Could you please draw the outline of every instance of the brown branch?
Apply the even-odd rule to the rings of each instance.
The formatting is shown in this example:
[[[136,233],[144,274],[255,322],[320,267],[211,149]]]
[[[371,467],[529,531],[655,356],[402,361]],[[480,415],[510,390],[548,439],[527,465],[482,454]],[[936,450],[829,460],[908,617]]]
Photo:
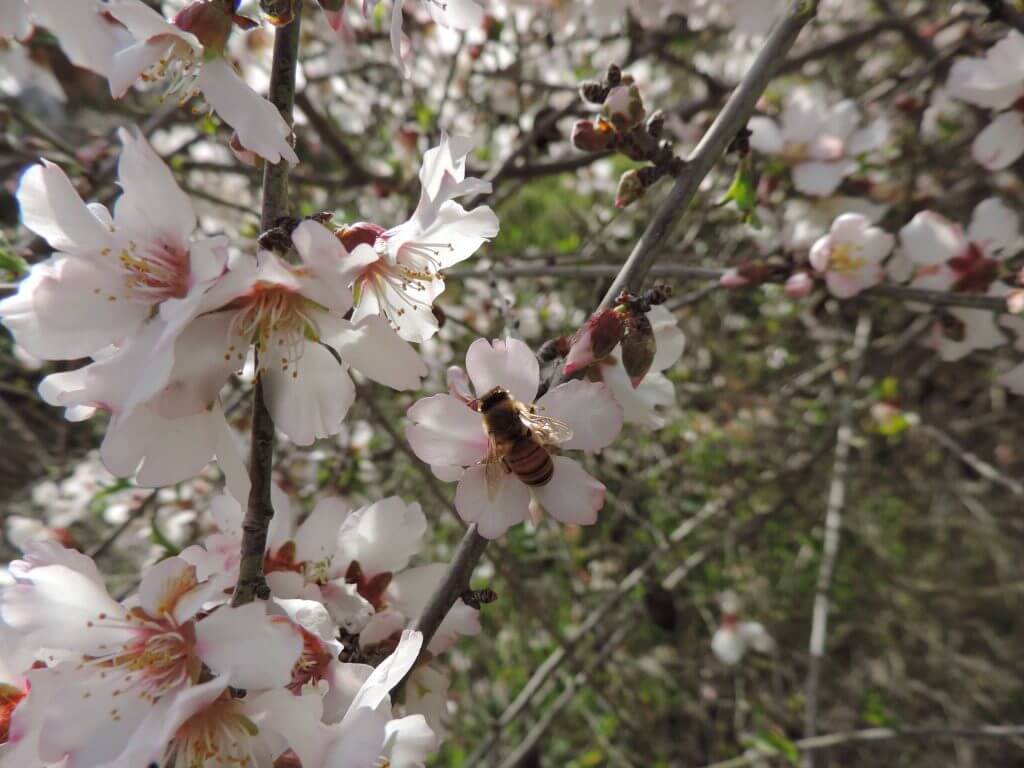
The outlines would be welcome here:
[[[271,483],[274,441],[274,425],[264,401],[262,377],[257,373],[253,394],[253,402],[249,469],[251,488],[244,519],[239,574],[231,602],[234,607],[251,602],[256,598],[267,599],[270,591],[264,577],[263,567],[269,524],[274,513],[271,500]],[[276,29],[269,94],[269,98],[287,122],[291,124],[295,95],[295,79],[300,38],[301,0],[296,0],[294,21]],[[279,218],[288,213],[288,164],[282,159],[276,164],[266,164],[263,178],[261,224],[263,231],[272,228]]]
[[[662,242],[685,210],[703,180],[749,118],[777,67],[797,38],[800,31],[814,16],[817,10],[817,0],[795,0],[774,28],[751,67],[701,142],[688,159],[682,174],[646,229],[635,249],[623,266],[601,305],[607,308],[622,289],[638,287],[652,266]],[[427,646],[454,602],[467,587],[472,571],[486,549],[488,541],[480,536],[475,524],[470,526],[462,540],[443,581],[416,622],[415,627],[424,634],[423,647]],[[515,152],[490,175],[492,181],[509,169],[517,156]],[[567,110],[553,113],[552,125]],[[532,141],[523,141],[523,147],[531,145]],[[533,130],[539,134],[542,124]]]
[[[992,19],[1002,21],[1012,27],[1023,33],[1024,33],[1024,13],[1015,9],[1005,0],[981,0],[982,4],[986,6]]]

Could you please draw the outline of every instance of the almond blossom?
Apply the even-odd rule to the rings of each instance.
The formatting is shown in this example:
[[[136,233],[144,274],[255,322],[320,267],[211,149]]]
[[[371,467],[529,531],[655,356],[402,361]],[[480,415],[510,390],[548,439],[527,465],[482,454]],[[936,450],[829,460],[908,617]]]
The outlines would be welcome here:
[[[811,248],[809,258],[811,265],[819,274],[823,274],[830,293],[839,298],[849,298],[872,286],[879,284],[885,275],[882,263],[892,250],[894,243],[893,236],[871,225],[868,218],[859,214],[841,214],[833,223],[830,232],[819,239]]]
[[[446,0],[442,2],[435,0],[424,0],[430,16],[435,23],[443,27],[461,31],[467,31],[480,26],[484,19],[484,11],[480,4],[474,0]],[[393,53],[398,67],[406,79],[412,74],[407,61],[410,55],[409,46],[403,43],[403,10],[406,0],[392,0],[392,12],[390,30],[390,37]],[[371,12],[379,0],[362,0],[364,15]]]
[[[1002,262],[1019,253],[1022,247],[1018,215],[997,198],[988,198],[977,205],[967,230],[932,211],[922,211],[900,230],[900,255],[904,261],[903,270],[909,268],[912,286],[924,289],[1002,295],[1008,288],[997,280]],[[947,313],[960,327],[955,334],[948,334],[942,323],[936,323],[927,343],[935,349],[943,360],[952,361],[961,359],[974,350],[996,348],[1007,341],[999,329],[992,311],[956,308]]]
[[[750,145],[762,153],[776,156],[792,168],[793,183],[797,190],[811,196],[825,197],[834,193],[844,178],[857,170],[856,157],[879,149],[888,138],[888,123],[881,117],[862,129],[860,112],[853,100],[843,100],[830,106],[820,89],[800,87],[790,91],[779,121],[761,116],[752,117],[747,126],[752,132]]]
[[[481,535],[492,540],[528,518],[532,511],[545,511],[560,522],[593,525],[604,502],[605,486],[588,474],[576,460],[553,454],[554,474],[545,485],[527,486],[503,464],[497,463],[492,486],[488,481],[485,463],[491,450],[483,418],[469,403],[469,392],[457,394],[440,394],[419,401],[408,410],[407,438],[414,452],[443,479],[458,480],[455,503],[462,519],[477,524]],[[512,398],[539,415],[560,420],[572,430],[572,437],[558,446],[562,449],[594,451],[607,447],[620,431],[624,413],[607,384],[575,380],[557,386],[536,400],[540,379],[539,364],[527,344],[517,340],[477,340],[468,348],[465,370],[478,398],[498,386],[505,388]]]
[[[336,237],[320,224],[309,219],[298,226],[292,237],[301,262],[295,266],[270,252],[261,252],[256,260],[244,254],[232,260],[228,273],[204,298],[204,309],[213,326],[192,352],[197,359],[192,381],[215,377],[226,361],[240,368],[250,343],[255,345],[266,405],[277,427],[300,446],[336,434],[356,394],[348,372],[350,367],[396,390],[415,388],[427,371],[424,363],[380,315],[369,315],[355,322],[345,318],[352,307],[351,284],[373,254],[358,250],[349,255]]]
[[[341,241],[357,260],[365,263],[354,284],[355,303],[354,322],[381,312],[407,341],[420,342],[432,337],[438,330],[438,322],[432,310],[433,303],[444,290],[443,270],[467,259],[498,232],[498,219],[488,206],[480,206],[469,212],[453,200],[457,196],[490,192],[491,184],[465,175],[466,158],[474,145],[472,138],[444,135],[439,145],[425,152],[420,172],[421,194],[418,204],[409,221],[387,230],[375,224],[362,222],[343,228],[339,234]]]
[[[198,581],[194,567],[174,556],[147,570],[136,596],[121,604],[110,597],[92,559],[50,541],[30,544],[25,559],[10,565],[17,582],[0,592],[0,618],[34,648],[43,667],[28,672],[30,694],[19,706],[18,733],[12,735],[11,743],[32,735],[39,743],[29,745],[43,762],[57,762],[67,757],[71,766],[144,765],[160,756],[163,743],[150,737],[206,686],[233,687],[257,690],[286,686],[302,647],[301,635],[287,618],[268,616],[261,603],[234,608],[216,604],[215,583]],[[214,680],[198,686],[203,665],[213,672]]]
[[[274,510],[264,563],[267,582],[276,597],[323,603],[332,619],[364,649],[394,640],[419,615],[434,588],[443,580],[445,565],[441,563],[407,567],[421,547],[427,524],[419,503],[406,504],[400,497],[390,497],[355,510],[338,497],[323,497],[304,521],[296,527],[296,513],[287,496],[275,487],[273,493]],[[240,503],[226,493],[212,500],[211,515],[220,531],[207,537],[203,545],[188,548],[180,556],[196,566],[200,577],[215,579],[225,591],[237,580],[243,516]],[[450,647],[459,636],[480,633],[479,612],[457,600],[431,641],[429,649],[435,656]]]
[[[284,160],[293,165],[299,161],[290,143],[291,128],[274,105],[255,92],[241,79],[225,56],[225,46],[234,26],[250,29],[257,23],[235,14],[239,0],[226,4],[220,0],[196,0],[181,10],[169,21],[140,0],[107,0],[106,10],[125,26],[134,41],[113,56],[109,76],[111,95],[120,99],[136,82],[167,81],[167,92],[184,104],[200,91],[213,111],[235,130],[240,145],[273,163]]]
[[[957,60],[950,71],[947,87],[950,96],[977,106],[998,111],[991,123],[978,134],[971,147],[975,160],[988,170],[1006,169],[1024,153],[1024,111],[1021,104],[1024,99],[1024,34],[1012,29],[1008,35],[994,45],[980,58],[962,58]]]
[[[724,664],[731,666],[739,663],[750,649],[762,653],[771,653],[775,647],[774,640],[759,622],[739,621],[739,600],[733,592],[727,592],[721,599],[721,625],[714,633],[711,644],[712,650],[718,659]]]

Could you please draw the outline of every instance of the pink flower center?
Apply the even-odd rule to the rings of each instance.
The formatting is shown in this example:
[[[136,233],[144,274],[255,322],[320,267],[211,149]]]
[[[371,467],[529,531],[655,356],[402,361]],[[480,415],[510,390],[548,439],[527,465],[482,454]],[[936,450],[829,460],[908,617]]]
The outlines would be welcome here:
[[[157,304],[169,299],[186,297],[188,290],[190,271],[190,258],[188,252],[165,245],[141,246],[131,239],[117,255],[124,281],[129,294],[134,300],[147,304]],[[104,255],[109,254],[109,249]]]
[[[0,744],[6,743],[9,738],[10,726],[11,720],[14,710],[26,694],[23,690],[14,686],[0,683]]]
[[[980,247],[974,243],[970,243],[965,253],[949,260],[948,264],[957,276],[953,286],[953,291],[975,293],[986,293],[993,281],[998,277],[999,267],[999,262],[993,259],[987,258]]]
[[[126,627],[134,631],[134,639],[106,655],[88,658],[82,665],[95,669],[100,676],[120,675],[126,690],[141,689],[140,697],[154,702],[166,693],[185,683],[190,677],[195,662],[193,653],[194,635],[190,624],[179,626],[169,618],[154,619],[137,607],[130,612],[125,624],[100,625]],[[100,615],[101,623],[106,616]]]
[[[296,625],[303,639],[303,647],[298,660],[292,672],[292,680],[287,687],[298,696],[304,686],[309,683],[315,683],[325,678],[333,657],[332,653],[320,639],[305,629]]]

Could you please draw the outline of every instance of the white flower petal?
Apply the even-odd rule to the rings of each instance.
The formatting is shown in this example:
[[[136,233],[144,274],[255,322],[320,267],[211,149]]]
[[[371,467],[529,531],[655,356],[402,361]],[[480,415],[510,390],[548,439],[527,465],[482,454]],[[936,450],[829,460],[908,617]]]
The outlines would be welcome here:
[[[604,485],[589,475],[577,461],[557,455],[553,460],[555,468],[552,478],[546,485],[533,488],[534,495],[547,513],[561,522],[588,525],[596,523],[598,511],[603,507],[606,491]]]
[[[484,459],[488,453],[489,441],[485,432],[481,415],[468,407],[463,401],[451,396],[442,394],[419,400],[406,413],[412,423],[406,428],[406,437],[413,450],[420,459],[432,465],[470,466]]]
[[[560,448],[596,451],[608,446],[620,432],[623,421],[623,410],[605,383],[575,380],[562,384],[550,390],[536,402],[538,415],[552,417],[568,424],[573,432],[573,437],[568,441],[560,444]]]
[[[465,470],[456,490],[455,504],[460,516],[467,522],[477,523],[480,535],[489,539],[498,538],[511,527],[527,519],[530,497],[526,486],[511,474],[500,472],[500,481],[492,497],[487,485],[484,466],[476,465]]]
[[[482,397],[494,387],[502,386],[517,400],[528,405],[534,401],[539,385],[539,365],[532,351],[524,342],[510,338],[489,342],[485,339],[477,339],[469,347],[466,357],[466,369],[478,397]]]
[[[229,675],[233,685],[242,688],[262,689],[282,687],[290,683],[292,670],[303,648],[302,637],[291,621],[283,617],[267,616],[265,603],[258,602],[237,607],[223,606],[195,624],[196,642],[195,652],[216,674]]]

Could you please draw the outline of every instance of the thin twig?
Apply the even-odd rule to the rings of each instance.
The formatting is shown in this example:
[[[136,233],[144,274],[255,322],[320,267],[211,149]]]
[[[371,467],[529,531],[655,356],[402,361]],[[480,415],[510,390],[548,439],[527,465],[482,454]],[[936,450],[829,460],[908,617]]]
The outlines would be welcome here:
[[[239,574],[231,602],[233,606],[246,604],[258,597],[264,599],[270,595],[263,573],[263,564],[270,521],[274,513],[271,498],[271,483],[274,441],[274,424],[267,409],[263,393],[263,377],[257,374],[253,395],[253,402],[249,470],[251,485],[243,526]],[[295,80],[300,36],[301,0],[296,0],[294,21],[276,30],[269,93],[270,100],[290,125],[292,120],[295,92]],[[270,229],[288,210],[288,164],[282,159],[276,164],[266,164],[263,180],[261,222],[263,230]]]
[[[968,738],[1015,738],[1024,735],[1024,725],[980,725],[960,727],[924,727],[895,729],[887,728],[873,728],[856,731],[845,731],[802,739],[792,743],[797,750],[808,753],[856,742],[876,742],[897,739],[925,739],[940,738],[945,739]],[[760,750],[750,750],[747,754],[727,760],[704,766],[703,768],[741,768],[752,765],[760,765],[770,759],[785,759],[784,755],[767,753]]]
[[[858,319],[853,346],[855,354],[847,390],[841,402],[832,477],[826,514],[824,540],[813,610],[809,666],[806,684],[805,736],[811,737],[817,734],[818,711],[821,671],[825,650],[830,589],[838,551],[842,517],[846,501],[846,488],[849,471],[849,461],[853,432],[853,402],[858,382],[863,370],[871,333],[871,315],[863,311]],[[814,762],[813,752],[805,756],[805,768],[813,768]]]
[[[1000,472],[993,466],[959,445],[954,439],[941,430],[931,425],[922,425],[921,430],[933,438],[941,445],[955,455],[977,473],[986,479],[1007,489],[1016,496],[1024,496],[1024,485]]]

